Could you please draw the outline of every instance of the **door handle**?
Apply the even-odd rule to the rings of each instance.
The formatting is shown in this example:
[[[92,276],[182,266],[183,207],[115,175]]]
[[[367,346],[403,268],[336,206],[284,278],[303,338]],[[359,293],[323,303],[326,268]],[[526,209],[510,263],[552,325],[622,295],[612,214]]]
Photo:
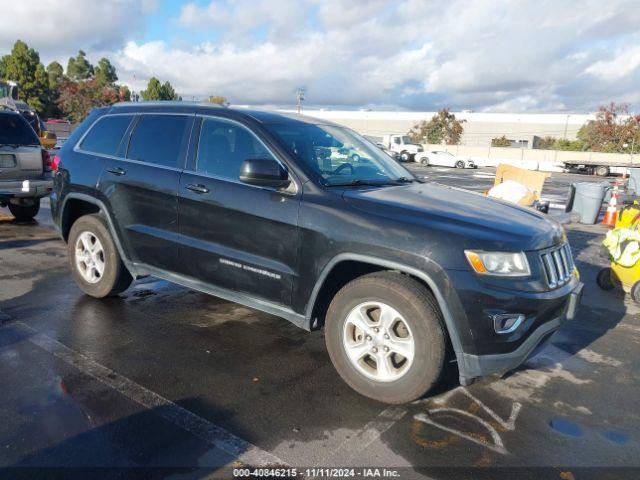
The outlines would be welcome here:
[[[201,184],[187,184],[186,189],[198,194],[205,194],[209,192],[208,188]]]
[[[118,176],[122,176],[126,174],[126,171],[123,169],[119,167],[114,167],[106,169],[108,172]]]

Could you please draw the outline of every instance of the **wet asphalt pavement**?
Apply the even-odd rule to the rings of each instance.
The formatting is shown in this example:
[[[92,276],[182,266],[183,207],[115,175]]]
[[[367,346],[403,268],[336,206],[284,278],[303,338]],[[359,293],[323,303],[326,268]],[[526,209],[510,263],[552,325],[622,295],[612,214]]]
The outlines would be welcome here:
[[[452,478],[636,478],[640,473],[640,359],[640,309],[620,292],[600,292],[594,281],[599,268],[607,264],[599,246],[605,228],[598,226],[567,225],[568,233],[586,289],[578,318],[564,326],[548,347],[507,378],[490,377],[467,388],[458,386],[454,366],[437,392],[411,405],[389,407],[355,394],[335,373],[327,355],[322,332],[307,333],[278,318],[152,278],[141,279],[117,299],[96,300],[81,294],[68,272],[65,244],[56,237],[46,203],[34,224],[17,224],[6,209],[0,209],[0,310],[5,316],[0,327],[0,479],[42,475],[124,478],[201,478],[208,475],[231,476],[233,466],[280,464],[296,467],[386,467],[402,477]],[[410,167],[431,180],[479,191],[491,187],[493,170],[460,171],[430,167]],[[542,195],[559,204],[563,200],[570,182],[594,178],[554,173]],[[356,470],[355,476],[367,476],[367,470]]]

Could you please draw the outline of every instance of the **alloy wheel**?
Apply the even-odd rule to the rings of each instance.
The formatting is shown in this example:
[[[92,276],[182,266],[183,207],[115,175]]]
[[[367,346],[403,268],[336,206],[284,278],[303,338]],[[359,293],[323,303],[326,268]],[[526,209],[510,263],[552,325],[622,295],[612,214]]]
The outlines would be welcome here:
[[[376,301],[370,301],[361,304],[352,309],[347,316],[343,328],[343,344],[348,358],[355,369],[367,377],[380,382],[390,382],[395,381],[405,375],[412,365],[415,353],[415,343],[413,334],[408,323],[396,309],[384,303]]]

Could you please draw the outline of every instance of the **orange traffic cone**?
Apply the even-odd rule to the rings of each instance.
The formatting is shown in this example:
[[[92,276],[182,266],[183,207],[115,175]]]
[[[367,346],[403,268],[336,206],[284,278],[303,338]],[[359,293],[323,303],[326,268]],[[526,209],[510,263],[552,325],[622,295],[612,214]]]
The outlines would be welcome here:
[[[602,224],[613,227],[615,226],[617,218],[617,202],[619,193],[617,183],[613,188],[610,200],[603,219]]]

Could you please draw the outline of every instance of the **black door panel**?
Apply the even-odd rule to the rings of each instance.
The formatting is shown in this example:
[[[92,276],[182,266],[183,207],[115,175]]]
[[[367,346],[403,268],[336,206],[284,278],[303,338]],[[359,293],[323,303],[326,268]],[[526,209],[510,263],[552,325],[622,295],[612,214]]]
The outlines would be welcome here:
[[[139,115],[130,135],[124,140],[127,159],[108,158],[97,188],[107,200],[121,240],[131,261],[176,272],[178,236],[177,192],[194,116],[150,114]]]
[[[179,200],[181,243],[179,254],[182,273],[208,283],[258,296],[277,303],[288,305],[295,275],[294,268],[297,256],[297,232],[298,200],[297,196],[206,177],[186,172],[182,175]],[[185,187],[189,184],[202,184],[211,191],[207,194],[194,193]]]
[[[112,211],[112,216],[130,259],[137,263],[143,263],[162,268],[174,269],[177,252],[175,243],[178,233],[177,204],[176,196],[180,173],[178,169],[167,169],[156,166],[121,160],[107,159],[105,171],[101,177],[98,188],[106,197]],[[111,174],[111,170],[126,169],[126,175]]]
[[[205,118],[200,129],[197,157],[193,167],[197,172],[182,172],[179,191],[179,216],[181,239],[178,264],[182,273],[207,283],[249,294],[272,302],[290,306],[292,286],[296,276],[295,266],[297,261],[299,196],[294,189],[284,192],[242,184],[238,179],[241,162],[249,158],[273,158],[271,154],[257,138],[243,126],[218,119]]]

